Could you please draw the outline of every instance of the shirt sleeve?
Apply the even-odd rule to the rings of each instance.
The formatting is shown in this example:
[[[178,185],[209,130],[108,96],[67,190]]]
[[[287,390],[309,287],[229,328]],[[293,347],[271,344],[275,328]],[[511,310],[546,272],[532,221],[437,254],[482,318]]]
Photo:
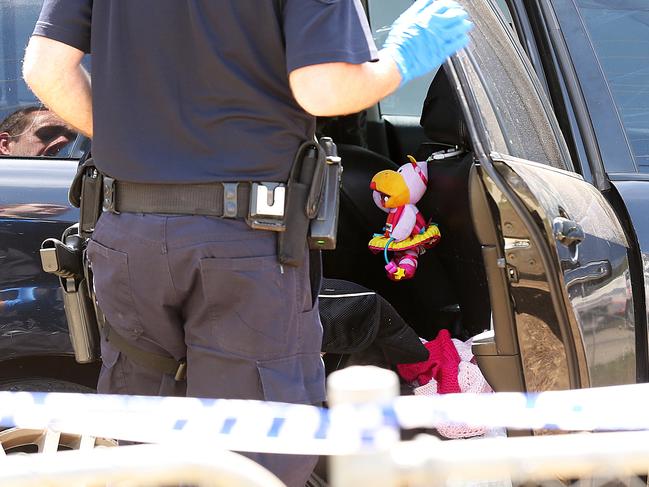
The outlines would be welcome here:
[[[365,12],[359,0],[286,0],[283,13],[287,63],[287,72],[306,66],[334,62],[343,62],[355,64],[376,60],[378,55]]]
[[[38,20],[33,35],[41,36],[65,43],[86,53],[90,53],[91,47],[90,41],[91,29],[92,6],[93,0],[45,0]]]

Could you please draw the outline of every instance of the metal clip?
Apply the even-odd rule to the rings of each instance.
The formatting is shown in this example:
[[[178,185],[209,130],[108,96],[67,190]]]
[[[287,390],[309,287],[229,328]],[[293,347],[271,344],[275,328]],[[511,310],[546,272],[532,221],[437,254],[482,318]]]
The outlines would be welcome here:
[[[103,201],[102,206],[104,211],[110,212],[118,214],[119,212],[115,210],[116,190],[115,182],[114,178],[104,177],[103,184]]]
[[[256,229],[276,231],[284,231],[286,227],[285,225],[284,216],[286,197],[286,186],[281,183],[260,182],[262,183],[252,183],[250,198],[250,205],[248,223],[252,228]]]
[[[237,198],[238,192],[238,183],[223,183],[223,217],[228,218],[237,218],[238,214],[238,202]]]
[[[174,380],[178,382],[186,380],[187,374],[187,364],[186,359],[182,359],[179,363],[174,378]]]

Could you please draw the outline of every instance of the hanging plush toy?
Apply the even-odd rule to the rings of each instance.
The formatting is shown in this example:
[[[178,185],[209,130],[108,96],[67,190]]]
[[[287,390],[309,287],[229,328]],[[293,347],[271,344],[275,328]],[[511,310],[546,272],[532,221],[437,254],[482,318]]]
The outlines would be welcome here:
[[[413,278],[416,270],[419,255],[423,254],[426,248],[434,246],[441,237],[437,225],[427,223],[415,205],[423,196],[426,191],[428,181],[427,174],[427,162],[417,162],[412,156],[408,156],[410,162],[400,167],[397,171],[385,170],[378,173],[373,177],[370,186],[373,191],[373,199],[377,206],[389,214],[383,234],[376,234],[369,243],[369,249],[375,252],[383,251],[386,263],[385,269],[389,278],[396,281]],[[387,256],[389,251],[394,253],[391,259]]]

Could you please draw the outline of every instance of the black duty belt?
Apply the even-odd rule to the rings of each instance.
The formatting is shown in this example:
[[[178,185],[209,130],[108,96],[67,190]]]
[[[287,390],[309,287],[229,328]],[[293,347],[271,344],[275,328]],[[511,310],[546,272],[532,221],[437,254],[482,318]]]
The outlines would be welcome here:
[[[135,183],[119,181],[109,177],[104,177],[103,188],[103,209],[110,212],[151,213],[200,215],[230,218],[246,218],[249,214],[251,184],[246,182],[232,183],[167,184],[157,184]]]

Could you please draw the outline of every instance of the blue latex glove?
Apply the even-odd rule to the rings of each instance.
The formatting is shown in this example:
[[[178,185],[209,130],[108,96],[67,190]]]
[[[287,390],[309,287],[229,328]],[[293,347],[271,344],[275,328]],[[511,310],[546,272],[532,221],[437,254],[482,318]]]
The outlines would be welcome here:
[[[467,20],[468,16],[459,4],[451,0],[418,0],[395,21],[384,44],[383,51],[393,58],[402,76],[402,85],[439,67],[450,56],[468,44],[469,40],[467,33],[471,30],[473,24]]]

